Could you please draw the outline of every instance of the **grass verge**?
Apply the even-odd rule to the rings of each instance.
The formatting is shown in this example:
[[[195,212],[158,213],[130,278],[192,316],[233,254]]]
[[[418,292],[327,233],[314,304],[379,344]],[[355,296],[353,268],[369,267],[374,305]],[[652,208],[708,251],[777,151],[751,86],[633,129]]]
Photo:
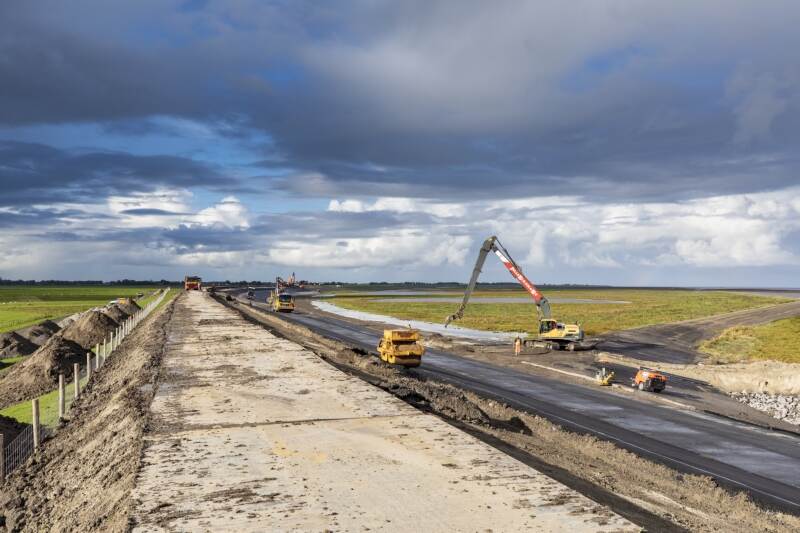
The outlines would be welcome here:
[[[53,319],[79,312],[95,306],[104,305],[112,299],[119,297],[133,297],[142,292],[153,292],[157,287],[133,286],[116,286],[0,286],[0,333],[18,329],[49,319]]]
[[[553,316],[561,321],[582,324],[587,334],[594,335],[624,329],[691,319],[788,302],[787,299],[720,291],[628,289],[578,289],[549,291],[547,295],[551,300],[562,298],[624,301],[629,303],[551,303]],[[458,303],[392,301],[398,298],[367,293],[359,296],[345,296],[333,298],[331,302],[343,308],[393,316],[405,320],[413,319],[441,323],[458,308]],[[458,324],[470,328],[499,331],[536,331],[536,310],[533,305],[520,303],[470,303]],[[476,291],[475,297],[526,297],[528,293],[521,291]],[[443,297],[461,295],[455,292],[442,292]]]
[[[718,362],[739,362],[753,360],[771,360],[792,363],[800,363],[800,316],[776,321],[760,326],[742,326],[730,328],[724,331],[720,335],[701,344],[700,350],[710,355]]]
[[[46,427],[53,427],[57,425],[58,421],[58,391],[57,389],[39,397],[39,401],[40,423]],[[24,424],[32,424],[32,404],[31,400],[27,400],[0,410],[0,415],[12,418]],[[74,398],[74,387],[71,380],[66,387],[65,402],[68,407]],[[85,386],[87,379],[84,377],[81,381],[81,389]]]

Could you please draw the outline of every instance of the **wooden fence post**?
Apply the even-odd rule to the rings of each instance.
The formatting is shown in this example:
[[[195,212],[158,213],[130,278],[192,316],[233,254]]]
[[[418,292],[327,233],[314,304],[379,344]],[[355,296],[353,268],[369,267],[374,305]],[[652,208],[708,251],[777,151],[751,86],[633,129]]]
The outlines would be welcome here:
[[[74,363],[73,369],[74,371],[74,399],[78,399],[80,396],[80,368],[78,363]]]
[[[63,373],[59,373],[59,385],[58,390],[59,394],[58,403],[58,413],[59,421],[65,417],[65,377]]]
[[[35,451],[39,446],[40,442],[40,431],[39,408],[39,399],[37,398],[32,400],[32,419],[33,441],[33,446]]]
[[[87,352],[86,356],[87,368],[87,380],[91,378],[92,372],[92,359],[91,352]]]

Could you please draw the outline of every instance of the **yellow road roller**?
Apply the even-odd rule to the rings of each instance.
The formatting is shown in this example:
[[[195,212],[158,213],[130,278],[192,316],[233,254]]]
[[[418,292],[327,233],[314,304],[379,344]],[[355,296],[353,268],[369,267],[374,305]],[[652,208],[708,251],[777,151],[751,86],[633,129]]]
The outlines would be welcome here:
[[[389,329],[384,331],[384,335],[380,340],[377,349],[381,360],[389,364],[410,367],[416,367],[420,365],[422,356],[425,350],[420,332],[413,329]]]

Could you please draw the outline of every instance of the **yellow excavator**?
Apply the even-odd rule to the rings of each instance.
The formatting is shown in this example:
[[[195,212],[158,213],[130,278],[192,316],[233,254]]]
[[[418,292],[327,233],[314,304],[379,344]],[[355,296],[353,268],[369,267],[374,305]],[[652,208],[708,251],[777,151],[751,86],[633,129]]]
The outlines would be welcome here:
[[[445,327],[455,320],[462,318],[464,311],[473,292],[487,256],[491,251],[495,254],[512,275],[526,290],[532,297],[537,307],[538,323],[538,332],[534,339],[536,344],[540,344],[552,350],[566,349],[572,351],[581,347],[584,339],[584,333],[579,324],[566,324],[559,322],[551,317],[550,305],[547,299],[522,272],[519,267],[495,235],[485,240],[480,250],[469,282],[466,289],[462,303],[455,313],[446,318]]]

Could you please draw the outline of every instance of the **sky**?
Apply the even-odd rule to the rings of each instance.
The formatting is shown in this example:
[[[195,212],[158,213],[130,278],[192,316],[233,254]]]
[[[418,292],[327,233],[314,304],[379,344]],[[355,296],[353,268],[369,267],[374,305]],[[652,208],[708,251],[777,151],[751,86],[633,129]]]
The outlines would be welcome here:
[[[496,234],[533,282],[628,285],[800,287],[800,93],[800,2],[722,0],[657,2],[632,0],[518,1],[292,1],[139,0],[135,2],[3,0],[0,13],[0,277],[15,279],[179,279],[193,273],[208,279],[268,279],[295,271],[300,279],[354,281],[467,281],[482,240]],[[498,262],[489,261],[482,280],[511,281]]]

